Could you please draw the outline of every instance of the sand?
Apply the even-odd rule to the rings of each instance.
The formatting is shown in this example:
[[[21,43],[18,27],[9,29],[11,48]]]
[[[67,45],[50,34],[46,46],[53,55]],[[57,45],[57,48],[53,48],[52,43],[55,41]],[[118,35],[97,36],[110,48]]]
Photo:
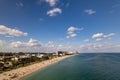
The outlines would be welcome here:
[[[30,74],[42,69],[50,65],[60,61],[68,57],[71,57],[69,56],[61,56],[63,57],[52,58],[54,59],[44,61],[39,63],[34,64],[24,67],[23,67],[9,71],[5,72],[0,74],[0,80],[19,80],[24,77]]]

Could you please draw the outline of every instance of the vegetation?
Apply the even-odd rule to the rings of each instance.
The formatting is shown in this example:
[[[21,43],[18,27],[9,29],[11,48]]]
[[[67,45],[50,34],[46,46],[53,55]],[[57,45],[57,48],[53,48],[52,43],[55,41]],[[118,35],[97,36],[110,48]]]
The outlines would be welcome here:
[[[59,52],[56,56],[56,53],[24,53],[20,52],[21,53],[0,53],[0,73],[3,73],[1,72],[7,71],[21,67],[27,66],[32,64],[40,62],[51,59],[58,57],[63,56],[63,53],[65,55],[66,54],[67,56],[66,52],[62,53],[64,52],[60,52],[60,55]],[[39,56],[37,55],[39,54]]]

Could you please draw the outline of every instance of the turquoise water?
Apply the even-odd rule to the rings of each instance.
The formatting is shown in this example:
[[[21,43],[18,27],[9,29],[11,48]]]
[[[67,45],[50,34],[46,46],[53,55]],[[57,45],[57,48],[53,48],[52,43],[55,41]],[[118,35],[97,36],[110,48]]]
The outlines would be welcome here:
[[[41,71],[39,71],[23,79],[24,80],[120,80],[120,54],[115,53],[107,54],[109,53],[104,53],[94,54],[91,53],[87,54],[81,54],[68,58],[53,65],[44,69]]]

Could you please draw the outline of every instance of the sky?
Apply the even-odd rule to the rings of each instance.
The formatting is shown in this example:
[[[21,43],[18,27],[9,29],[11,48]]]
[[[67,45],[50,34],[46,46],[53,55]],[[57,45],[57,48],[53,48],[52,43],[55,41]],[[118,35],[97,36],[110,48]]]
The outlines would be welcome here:
[[[120,1],[118,0],[0,0],[0,52],[55,52],[60,50],[65,51],[71,52],[76,51],[83,53],[84,52],[120,52],[120,22]]]

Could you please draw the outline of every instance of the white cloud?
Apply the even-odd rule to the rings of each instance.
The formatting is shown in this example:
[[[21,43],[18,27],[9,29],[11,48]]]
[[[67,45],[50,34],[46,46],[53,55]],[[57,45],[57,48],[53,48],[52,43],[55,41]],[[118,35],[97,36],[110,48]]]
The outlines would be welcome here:
[[[67,34],[66,38],[72,38],[77,36],[77,33],[76,35],[75,31],[82,30],[84,29],[82,28],[77,28],[73,26],[72,26],[68,28],[67,32],[68,36]]]
[[[111,33],[106,35],[103,33],[99,33],[95,34],[91,37],[94,39],[96,39],[96,41],[100,41],[106,38],[107,39],[111,39],[111,37],[115,35],[115,33]]]
[[[70,37],[73,38],[71,37],[76,37],[78,35],[74,33],[75,34],[71,34]]]
[[[9,43],[5,42],[7,41],[1,40],[0,41],[0,51],[7,52],[7,51],[10,52],[22,52],[20,51],[25,52],[55,52],[60,50],[64,51],[68,51],[69,52],[73,51],[76,52],[74,51],[85,52],[90,52],[88,53],[93,52],[120,52],[120,43],[115,44],[109,43],[102,43],[98,44],[94,43],[90,44],[91,43],[87,44],[81,44],[83,45],[77,44],[73,44],[69,42],[64,44],[56,44],[52,41],[47,42],[49,43],[43,43],[45,44],[38,42],[40,41],[31,38],[30,40],[26,42],[18,41],[13,42]]]
[[[0,40],[0,52],[3,52],[1,51],[6,52],[8,49],[8,43],[4,40]]]
[[[52,16],[56,16],[57,14],[61,14],[62,12],[63,11],[59,8],[54,8],[51,10],[47,11],[47,15]]]
[[[55,46],[53,41],[49,41],[46,45],[46,47],[54,47]]]
[[[81,30],[80,29],[72,26],[68,28],[68,32],[73,32],[77,30]]]
[[[19,2],[15,4],[17,5],[15,6],[19,7],[23,7],[24,6],[22,2]]]
[[[89,42],[91,40],[88,39],[86,39],[82,41],[86,42]]]
[[[107,38],[111,37],[115,35],[115,33],[111,33],[107,35],[104,35],[105,38]]]
[[[0,35],[13,36],[17,37],[22,36],[27,36],[27,33],[21,31],[16,29],[12,29],[7,27],[3,25],[0,25]]]
[[[94,34],[92,37],[92,38],[98,40],[96,41],[101,40],[104,38],[104,34],[102,33],[96,33],[98,34]]]
[[[66,36],[66,38],[70,38],[70,36]]]
[[[91,9],[86,9],[84,12],[90,15],[91,15],[96,13],[97,12]]]
[[[48,3],[50,3],[48,4],[52,7],[55,6],[58,0],[44,0]]]
[[[40,47],[41,45],[38,40],[33,39],[31,38],[28,42],[24,42],[18,41],[10,43],[10,46],[16,48],[27,48]]]
[[[11,45],[9,47],[9,51],[22,52],[20,51],[25,52],[55,52],[60,50],[65,51],[75,51],[79,48],[77,48],[71,44],[70,43],[62,44],[63,45],[59,44],[56,44],[52,41],[47,42],[49,43],[46,43],[42,44],[44,43],[39,43],[39,41],[37,40],[31,39],[27,42],[22,42],[20,41],[12,42],[8,45]]]
[[[107,43],[97,44],[94,43],[94,44],[80,45],[79,50],[79,51],[84,52],[89,52],[87,53],[94,52],[120,52],[120,43],[116,44]]]
[[[10,45],[11,49],[18,52],[22,51],[23,52],[27,52],[25,51],[30,52],[53,52],[57,51],[57,47],[59,46],[55,45],[53,41],[49,41],[48,43],[44,43],[44,44],[39,42],[39,41],[34,39],[30,39],[28,42],[24,42],[18,41],[10,43]]]
[[[0,40],[0,46],[4,46],[6,43],[4,40]]]

